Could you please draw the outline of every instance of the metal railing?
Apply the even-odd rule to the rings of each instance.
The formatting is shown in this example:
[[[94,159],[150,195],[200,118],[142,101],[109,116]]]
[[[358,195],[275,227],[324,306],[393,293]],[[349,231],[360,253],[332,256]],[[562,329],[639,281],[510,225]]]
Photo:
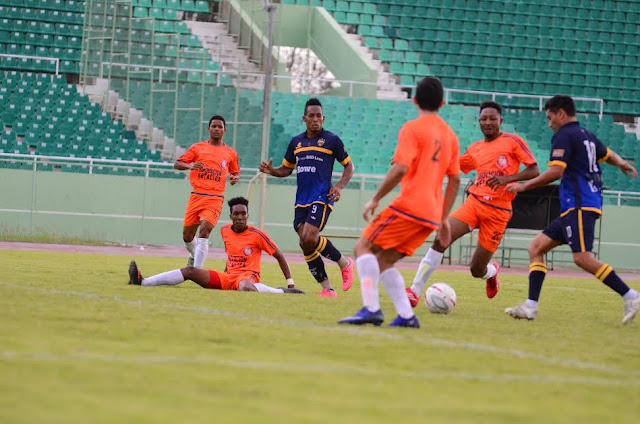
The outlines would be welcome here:
[[[4,54],[0,54],[0,57],[10,57],[22,59],[35,60],[40,60],[48,62],[55,62],[55,75],[59,75],[59,70],[60,58],[51,57],[37,56],[26,55],[8,54]]]

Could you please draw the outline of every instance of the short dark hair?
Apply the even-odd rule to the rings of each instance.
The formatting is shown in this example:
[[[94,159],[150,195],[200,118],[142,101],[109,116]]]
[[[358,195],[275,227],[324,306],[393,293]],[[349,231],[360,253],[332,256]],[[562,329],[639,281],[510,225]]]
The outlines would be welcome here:
[[[310,106],[320,106],[322,109],[322,105],[319,99],[315,98],[309,98],[305,104],[304,113],[305,116],[307,112],[307,108]]]
[[[227,202],[230,208],[230,213],[232,213],[233,206],[238,205],[244,205],[248,208],[249,200],[243,197],[236,197],[231,199]]]
[[[437,78],[432,76],[428,76],[419,81],[416,87],[415,99],[420,109],[428,111],[438,111],[442,102],[444,94],[444,89],[441,81]]]
[[[479,112],[481,113],[483,109],[489,108],[493,108],[496,109],[499,115],[502,116],[502,106],[498,103],[494,101],[485,101],[480,105],[480,109]]]
[[[559,109],[563,109],[567,115],[571,117],[576,116],[576,109],[575,104],[573,100],[570,96],[566,95],[556,95],[551,98],[545,103],[545,110],[548,110],[554,113],[557,113]]]
[[[223,122],[223,125],[226,130],[226,122],[224,118],[222,116],[218,115],[213,115],[215,116],[212,116],[209,122],[209,124],[208,126],[210,127],[213,120],[219,120]]]

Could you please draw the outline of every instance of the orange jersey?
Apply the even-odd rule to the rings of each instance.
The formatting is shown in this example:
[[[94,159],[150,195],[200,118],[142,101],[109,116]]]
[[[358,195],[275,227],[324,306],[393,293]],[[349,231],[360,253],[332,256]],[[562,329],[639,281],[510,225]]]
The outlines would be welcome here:
[[[417,119],[407,122],[400,130],[398,143],[392,162],[408,166],[408,171],[401,181],[400,195],[388,205],[395,213],[410,221],[433,228],[439,227],[442,218],[443,202],[443,195],[442,184],[445,175],[459,175],[460,171],[459,162],[459,149],[458,138],[446,122],[440,117],[436,115],[423,115]]]
[[[191,163],[204,162],[204,168],[197,170],[191,170],[190,177],[190,182],[195,193],[208,194],[215,194],[222,195],[225,190],[227,177],[229,173],[234,174],[240,173],[238,158],[236,151],[227,145],[213,146],[206,140],[192,145],[178,160],[187,163]]]
[[[239,274],[247,272],[252,272],[259,275],[260,271],[261,258],[262,250],[272,256],[278,249],[278,246],[274,243],[266,233],[255,227],[248,225],[246,230],[240,233],[235,233],[232,229],[232,224],[227,224],[222,227],[220,231],[228,258],[226,268],[226,273],[231,274]]]
[[[477,178],[475,183],[467,190],[481,201],[499,207],[510,209],[515,194],[507,192],[504,185],[494,190],[486,184],[488,179],[492,176],[501,176],[517,174],[521,164],[528,166],[537,163],[527,144],[522,138],[514,134],[502,133],[499,137],[489,142],[482,140],[472,143],[466,151],[460,158],[460,168],[465,174],[473,170],[477,170]]]

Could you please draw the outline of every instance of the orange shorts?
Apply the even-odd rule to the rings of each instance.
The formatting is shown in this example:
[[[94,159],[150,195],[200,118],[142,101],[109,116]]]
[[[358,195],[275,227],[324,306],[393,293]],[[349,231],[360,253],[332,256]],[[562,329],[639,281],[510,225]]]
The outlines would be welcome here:
[[[254,284],[259,282],[259,274],[249,271],[237,274],[232,274],[210,270],[209,271],[210,280],[208,288],[210,289],[225,290],[238,290],[239,282],[243,280],[251,280]]]
[[[421,225],[405,219],[398,215],[389,208],[385,208],[370,222],[363,232],[362,236],[384,250],[393,249],[407,256],[412,256],[434,230],[433,228]]]
[[[188,201],[184,218],[184,227],[199,224],[202,219],[209,222],[215,226],[220,216],[224,197],[219,195],[197,194],[192,193],[190,196]]]
[[[510,210],[489,205],[484,203],[473,195],[469,195],[464,203],[455,211],[450,216],[455,218],[465,223],[472,229],[479,228],[479,244],[489,251],[495,252],[499,246],[512,214]]]

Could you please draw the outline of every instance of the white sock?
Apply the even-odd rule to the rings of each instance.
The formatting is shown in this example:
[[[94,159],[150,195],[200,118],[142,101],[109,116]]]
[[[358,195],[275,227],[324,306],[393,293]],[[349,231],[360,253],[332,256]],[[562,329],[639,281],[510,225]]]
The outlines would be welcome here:
[[[378,283],[380,275],[379,265],[376,256],[370,253],[358,257],[355,261],[361,285],[361,290],[363,305],[371,312],[376,312],[380,309]]]
[[[532,308],[538,308],[538,301],[533,300],[529,299],[528,298],[525,302],[525,306]]]
[[[194,267],[198,268],[202,268],[208,254],[209,247],[207,238],[196,238],[196,248],[194,254]]]
[[[176,285],[181,283],[185,281],[185,280],[179,268],[175,270],[169,271],[146,278],[143,279],[141,283],[142,286],[148,286],[171,285]]]
[[[497,270],[495,266],[491,263],[487,265],[487,270],[486,274],[482,277],[481,278],[485,280],[493,277],[497,274]]]
[[[403,278],[397,268],[393,267],[387,269],[380,274],[380,280],[384,288],[390,297],[395,306],[399,316],[403,318],[408,319],[414,316],[414,313],[406,294],[405,289],[405,283]]]
[[[196,246],[196,237],[195,237],[189,242],[184,242],[186,250],[189,252],[191,257],[193,257]]]
[[[272,287],[265,285],[261,283],[255,283],[254,285],[258,291],[258,292],[277,293],[283,293],[285,292],[281,289],[272,288]]]
[[[638,297],[638,292],[633,289],[630,288],[628,292],[623,295],[623,299],[626,300],[634,299]]]
[[[443,253],[435,251],[434,249],[430,248],[425,256],[421,261],[412,284],[411,289],[417,296],[421,296],[425,286],[432,273],[437,269],[441,262],[443,257]]]

